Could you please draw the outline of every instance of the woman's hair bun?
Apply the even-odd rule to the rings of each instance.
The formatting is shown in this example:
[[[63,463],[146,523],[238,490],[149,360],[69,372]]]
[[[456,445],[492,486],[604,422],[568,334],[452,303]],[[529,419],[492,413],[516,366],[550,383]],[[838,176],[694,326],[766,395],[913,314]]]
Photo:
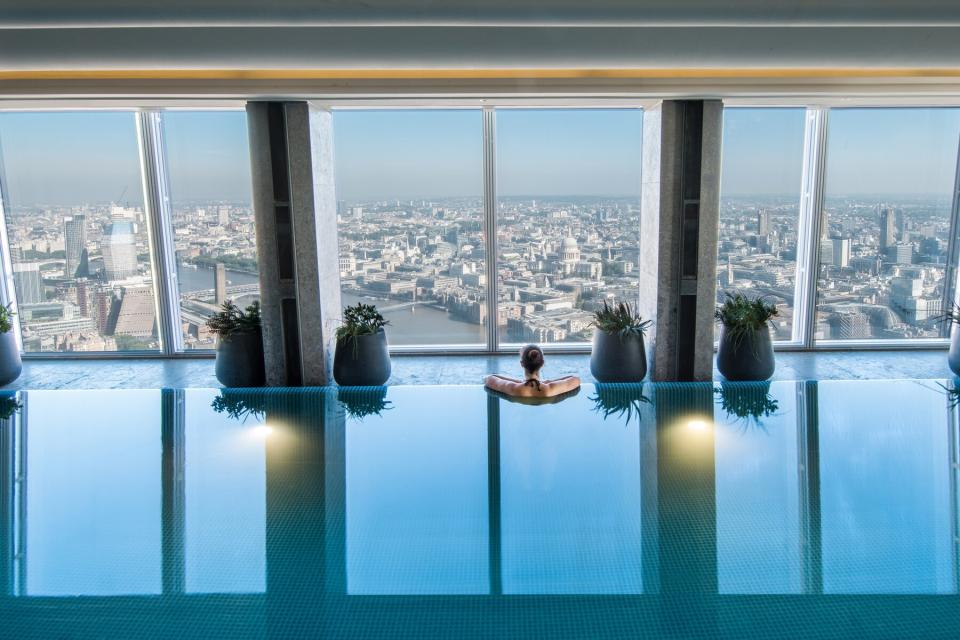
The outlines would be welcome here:
[[[536,345],[531,344],[524,347],[521,351],[521,366],[528,371],[536,370],[542,367],[544,363],[544,358],[542,350]]]

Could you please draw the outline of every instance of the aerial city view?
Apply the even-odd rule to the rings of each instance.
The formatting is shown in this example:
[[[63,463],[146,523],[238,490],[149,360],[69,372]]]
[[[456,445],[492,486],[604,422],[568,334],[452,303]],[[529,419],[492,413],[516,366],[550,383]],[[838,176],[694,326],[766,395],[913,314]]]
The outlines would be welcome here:
[[[484,345],[490,320],[483,219],[480,114],[471,110],[355,111],[335,113],[336,182],[342,303],[375,303],[389,320],[392,345]],[[143,209],[132,114],[128,113],[3,114],[0,120],[7,185],[6,220],[25,351],[100,351],[158,349],[159,337],[147,227]],[[505,110],[497,115],[497,323],[501,343],[584,343],[591,338],[591,313],[604,299],[637,300],[641,114],[640,110],[557,110]],[[846,110],[831,114],[826,191],[821,229],[814,338],[818,340],[930,338],[940,336],[953,176],[960,119],[958,110]],[[183,342],[187,350],[215,347],[204,321],[225,299],[246,306],[260,295],[243,111],[169,113],[166,120],[172,192],[172,212]],[[775,339],[788,341],[793,334],[804,109],[745,109],[725,110],[718,262],[718,301],[730,289],[765,296],[778,304]],[[54,153],[67,134],[81,136],[69,153]]]

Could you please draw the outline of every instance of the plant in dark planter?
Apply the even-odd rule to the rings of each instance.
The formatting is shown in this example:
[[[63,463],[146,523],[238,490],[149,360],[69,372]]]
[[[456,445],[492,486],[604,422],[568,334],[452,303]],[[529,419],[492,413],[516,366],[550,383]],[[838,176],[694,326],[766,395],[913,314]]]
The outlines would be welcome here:
[[[22,363],[19,349],[13,330],[13,319],[14,313],[9,305],[0,307],[0,386],[9,384],[17,379],[22,371]]]
[[[256,301],[242,310],[230,300],[223,303],[221,310],[207,319],[206,325],[218,338],[215,370],[218,381],[226,387],[259,387],[265,384],[264,352],[261,325],[260,303]]]
[[[715,313],[716,320],[721,324],[717,362],[717,367],[726,379],[737,381],[750,380],[757,381],[769,379],[774,372],[775,364],[770,331],[770,319],[778,314],[776,305],[766,302],[762,297],[750,298],[741,293],[728,293],[724,303],[718,307]]]
[[[604,299],[603,306],[595,311],[593,323],[595,327],[591,357],[591,373],[598,382],[625,383],[642,381],[646,374],[647,364],[644,342],[644,332],[653,323],[649,320],[643,321],[629,303],[623,302],[610,304]]]
[[[742,422],[744,431],[753,425],[764,431],[763,419],[775,415],[779,408],[779,402],[769,393],[770,385],[769,381],[733,382],[724,381],[715,392],[719,398],[719,403],[728,416]]]
[[[391,375],[391,365],[386,334],[383,328],[390,323],[377,311],[376,306],[360,303],[345,308],[343,322],[336,332],[336,345],[333,374],[337,383],[342,386],[383,386]]]
[[[951,370],[956,376],[960,376],[960,306],[955,304],[953,308],[947,311],[938,317],[939,321],[949,326],[949,330],[950,344],[948,354],[948,364]]]

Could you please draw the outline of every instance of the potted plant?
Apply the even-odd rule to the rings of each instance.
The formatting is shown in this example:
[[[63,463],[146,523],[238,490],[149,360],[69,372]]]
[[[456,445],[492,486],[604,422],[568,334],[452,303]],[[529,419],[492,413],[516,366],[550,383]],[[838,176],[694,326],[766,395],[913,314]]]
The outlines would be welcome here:
[[[721,324],[717,362],[717,366],[723,376],[729,380],[765,380],[771,377],[775,369],[775,363],[769,324],[771,318],[778,314],[776,305],[767,302],[761,297],[751,298],[741,293],[727,293],[724,303],[718,307],[715,313],[716,320]]]
[[[950,369],[956,376],[960,376],[960,305],[955,305],[952,309],[945,312],[939,318],[940,322],[948,323],[950,328],[950,344],[948,354],[948,364]]]
[[[597,330],[594,332],[591,359],[591,373],[598,382],[617,382],[622,383],[642,381],[646,374],[647,364],[644,342],[644,331],[653,323],[649,320],[644,321],[634,310],[629,303],[623,302],[610,304],[604,299],[603,306],[595,311],[593,323]]]
[[[265,385],[265,374],[260,305],[256,301],[242,310],[229,300],[223,303],[221,310],[207,319],[206,325],[218,338],[215,370],[218,381],[226,387],[257,387]]]
[[[359,303],[345,308],[343,322],[336,332],[336,344],[333,373],[336,382],[343,386],[383,386],[387,381],[392,373],[386,334],[383,328],[390,323],[377,310],[375,306]]]
[[[0,306],[0,386],[9,384],[18,378],[22,371],[21,355],[13,331],[13,312],[10,305]]]

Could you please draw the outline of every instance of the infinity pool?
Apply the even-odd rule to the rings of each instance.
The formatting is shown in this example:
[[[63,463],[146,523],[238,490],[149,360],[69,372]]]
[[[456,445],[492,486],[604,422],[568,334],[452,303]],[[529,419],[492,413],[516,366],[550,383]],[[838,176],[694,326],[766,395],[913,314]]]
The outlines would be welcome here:
[[[873,382],[777,382],[770,384],[667,384],[588,386],[556,403],[529,407],[468,386],[236,391],[204,390],[32,391],[0,399],[0,638],[418,638],[960,638],[958,550],[958,404],[952,381]]]

